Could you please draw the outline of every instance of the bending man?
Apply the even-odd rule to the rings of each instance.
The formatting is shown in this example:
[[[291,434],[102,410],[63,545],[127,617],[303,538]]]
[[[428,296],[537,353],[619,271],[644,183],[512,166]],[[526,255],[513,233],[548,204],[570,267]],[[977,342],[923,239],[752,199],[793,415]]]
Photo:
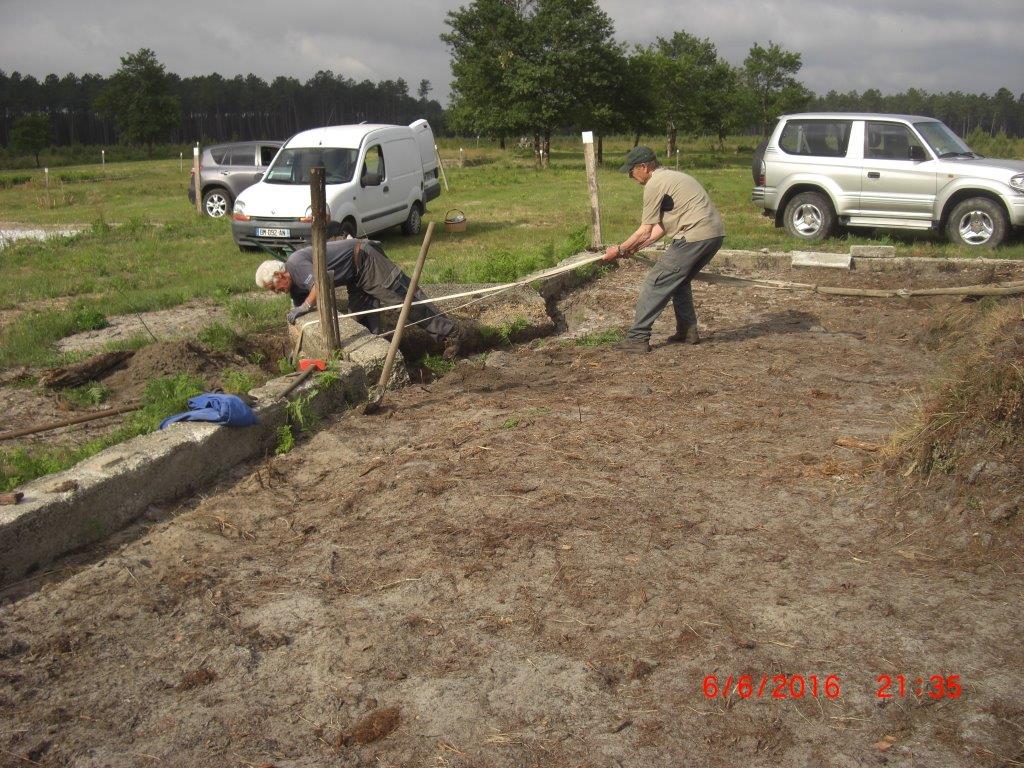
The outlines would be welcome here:
[[[621,245],[608,247],[604,258],[608,261],[632,254],[664,237],[672,238],[669,247],[646,276],[639,296],[633,325],[617,348],[627,352],[642,353],[651,352],[649,341],[653,324],[671,299],[676,317],[676,333],[667,339],[672,343],[698,344],[697,321],[691,289],[691,280],[711,259],[722,245],[725,233],[723,220],[703,187],[692,176],[659,166],[654,151],[638,145],[629,152],[625,163],[620,169],[644,187],[642,220],[638,229]]]
[[[334,280],[334,287],[347,286],[349,311],[354,312],[403,303],[411,279],[379,249],[374,241],[349,238],[328,241],[326,245],[326,265]],[[315,309],[317,296],[314,274],[312,247],[308,246],[292,253],[284,263],[274,260],[264,261],[256,270],[256,282],[259,287],[279,293],[290,293],[294,307],[287,313],[287,321],[293,325],[299,317]],[[411,307],[409,322],[418,324],[437,341],[445,344],[443,355],[448,360],[458,355],[459,336],[456,324],[431,304],[421,304]],[[375,335],[380,333],[380,313],[372,313],[354,318]],[[413,300],[420,301],[429,298],[418,289]]]

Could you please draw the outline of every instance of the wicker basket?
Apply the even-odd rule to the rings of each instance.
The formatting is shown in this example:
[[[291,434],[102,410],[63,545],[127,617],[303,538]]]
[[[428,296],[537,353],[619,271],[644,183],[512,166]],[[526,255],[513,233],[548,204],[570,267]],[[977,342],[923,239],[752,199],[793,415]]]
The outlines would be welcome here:
[[[451,209],[446,213],[444,221],[444,227],[447,232],[464,232],[467,228],[468,222],[464,213],[458,209]]]

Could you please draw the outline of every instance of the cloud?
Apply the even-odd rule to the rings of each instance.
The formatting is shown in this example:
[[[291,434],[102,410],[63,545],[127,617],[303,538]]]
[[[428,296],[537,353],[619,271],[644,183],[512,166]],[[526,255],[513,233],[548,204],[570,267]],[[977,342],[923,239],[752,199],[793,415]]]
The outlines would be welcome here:
[[[321,0],[293,0],[285,4],[260,0],[236,7],[193,0],[139,0],[128,5],[120,0],[35,0],[31,3],[3,1],[4,23],[0,29],[0,68],[43,77],[49,73],[113,73],[124,53],[151,47],[168,69],[183,76],[216,72],[226,76],[252,73],[269,80],[278,74],[306,79],[319,70],[330,70],[355,79],[405,79],[413,90],[422,77],[434,83],[434,97],[446,99],[450,74],[447,49],[440,39],[446,13],[459,5],[453,0],[375,0],[371,3],[340,3]],[[639,7],[630,0],[603,0],[602,5],[615,22],[618,40],[643,44],[681,29],[712,40],[726,59],[740,65],[752,43],[773,41],[803,55],[802,81],[815,91],[877,88],[886,94],[916,87],[934,91],[992,92],[1005,85],[1018,94],[1024,69],[1024,18],[1020,0],[987,0],[983,7],[954,0],[862,0],[856,4],[802,0],[719,0],[715,3],[648,0]]]

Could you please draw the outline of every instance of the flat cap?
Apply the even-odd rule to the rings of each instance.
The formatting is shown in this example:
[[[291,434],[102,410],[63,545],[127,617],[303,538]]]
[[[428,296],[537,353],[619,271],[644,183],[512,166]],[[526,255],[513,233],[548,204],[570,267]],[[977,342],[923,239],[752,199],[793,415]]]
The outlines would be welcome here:
[[[639,164],[656,161],[656,156],[653,150],[648,147],[642,146],[638,146],[631,149],[626,157],[626,162],[619,168],[620,172],[629,173],[634,166]]]

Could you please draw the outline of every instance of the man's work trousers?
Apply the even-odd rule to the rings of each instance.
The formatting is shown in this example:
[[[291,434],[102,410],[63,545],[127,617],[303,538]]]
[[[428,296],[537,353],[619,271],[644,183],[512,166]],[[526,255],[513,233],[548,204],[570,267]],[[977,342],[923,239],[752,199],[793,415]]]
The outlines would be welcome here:
[[[396,265],[372,246],[362,248],[361,260],[354,284],[348,285],[349,312],[355,312],[403,303],[411,279]],[[412,305],[407,323],[418,325],[436,340],[441,341],[457,330],[455,323],[432,304]],[[374,313],[354,318],[375,335],[380,333],[380,313]],[[420,301],[429,298],[418,288],[413,301]]]
[[[627,333],[628,339],[649,340],[653,324],[670,300],[672,301],[678,329],[683,329],[697,324],[691,286],[692,279],[712,258],[722,246],[724,236],[695,242],[674,241],[645,277],[637,303],[634,323]]]

